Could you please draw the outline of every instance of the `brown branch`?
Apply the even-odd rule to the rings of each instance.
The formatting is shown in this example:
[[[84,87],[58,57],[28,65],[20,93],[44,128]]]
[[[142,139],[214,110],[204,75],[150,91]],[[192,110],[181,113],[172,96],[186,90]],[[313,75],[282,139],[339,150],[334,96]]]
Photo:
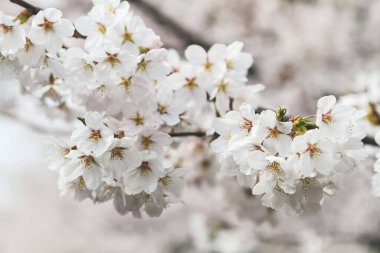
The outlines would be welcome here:
[[[8,0],[11,2],[25,8],[31,15],[35,15],[42,10],[42,8],[35,6],[23,0]],[[75,29],[73,36],[74,38],[78,38],[85,39],[86,37],[82,35],[76,30]]]
[[[170,136],[173,137],[187,137],[191,136],[198,137],[206,137],[206,133],[204,132],[198,131],[196,132],[182,132],[170,133]]]
[[[8,0],[11,2],[25,8],[26,9],[33,15],[36,15],[39,11],[43,10],[42,9],[31,4],[25,1],[21,0]]]

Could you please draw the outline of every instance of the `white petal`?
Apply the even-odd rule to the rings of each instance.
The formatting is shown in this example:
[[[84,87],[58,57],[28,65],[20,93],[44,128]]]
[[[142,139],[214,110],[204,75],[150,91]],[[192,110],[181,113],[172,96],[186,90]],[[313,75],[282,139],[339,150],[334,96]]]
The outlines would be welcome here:
[[[192,45],[188,47],[185,52],[186,59],[191,63],[201,65],[205,63],[206,63],[207,55],[206,51],[201,47],[197,45]]]
[[[101,181],[101,172],[99,167],[95,166],[91,166],[90,168],[85,168],[83,171],[83,178],[87,188],[91,190],[95,190],[99,185]]]

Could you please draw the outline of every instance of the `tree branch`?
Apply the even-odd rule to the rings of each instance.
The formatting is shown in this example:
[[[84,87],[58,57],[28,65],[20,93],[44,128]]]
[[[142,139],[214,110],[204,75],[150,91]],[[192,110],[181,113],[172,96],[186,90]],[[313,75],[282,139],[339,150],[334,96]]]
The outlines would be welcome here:
[[[43,10],[42,9],[31,4],[25,1],[21,0],[8,0],[11,2],[25,8],[26,9],[33,15],[36,15],[39,11]]]
[[[187,137],[191,136],[198,137],[206,137],[206,133],[204,132],[198,131],[196,132],[184,132],[170,133],[170,136],[173,137]]]

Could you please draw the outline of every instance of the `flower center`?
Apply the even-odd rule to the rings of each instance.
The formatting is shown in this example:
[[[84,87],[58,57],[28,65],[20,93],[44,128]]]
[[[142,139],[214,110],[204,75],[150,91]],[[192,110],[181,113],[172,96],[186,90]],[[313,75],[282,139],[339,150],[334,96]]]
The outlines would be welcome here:
[[[272,162],[268,164],[266,169],[271,172],[277,174],[279,174],[281,169],[280,164],[274,161],[275,162]]]
[[[137,111],[135,118],[132,118],[132,119],[135,123],[137,125],[143,125],[144,123],[144,117],[142,117]]]
[[[97,23],[97,28],[99,32],[104,34],[106,32],[106,28],[103,24],[99,23]]]
[[[151,136],[143,136],[141,142],[141,143],[144,148],[145,149],[149,149],[150,146],[154,143],[152,139],[151,140]]]
[[[132,77],[127,77],[129,78],[123,77],[121,77],[122,80],[120,84],[118,85],[121,85],[125,90],[129,90],[129,89],[131,85]]]
[[[143,175],[144,175],[148,174],[151,170],[150,166],[149,168],[149,163],[146,161],[142,162],[142,163],[138,169],[140,170],[140,174]]]
[[[94,163],[94,158],[91,156],[84,156],[86,155],[79,157],[83,166],[88,167],[86,168],[90,167],[90,165]]]
[[[144,59],[139,63],[138,64],[137,70],[143,71],[147,71],[148,67],[148,65],[149,63]]]
[[[81,62],[84,70],[87,71],[93,71],[93,69],[92,65],[88,63],[84,60],[81,61]]]
[[[324,124],[329,124],[333,121],[333,117],[332,117],[331,113],[326,113],[328,114],[322,114],[322,122],[326,123]]]
[[[126,26],[125,29],[123,36],[123,40],[122,44],[126,44],[124,43],[129,42],[134,43],[132,36],[133,35],[129,32],[128,31]]]
[[[226,93],[227,91],[228,84],[227,86],[227,84],[224,80],[220,82],[217,86],[219,92],[221,92]]]
[[[158,104],[158,109],[157,110],[160,114],[164,114],[167,113],[167,106],[162,104]]]
[[[279,134],[280,133],[276,127],[275,127],[269,130],[269,132],[268,137],[271,138],[276,138]]]
[[[159,182],[161,182],[163,186],[168,186],[172,183],[172,179],[168,176],[166,176],[164,177],[159,179]]]
[[[54,23],[50,21],[45,18],[44,17],[44,22],[41,24],[38,25],[43,28],[46,32],[50,32],[54,30]]]
[[[243,120],[241,124],[241,126],[242,128],[247,130],[249,133],[251,129],[252,129],[253,125],[252,121],[249,120],[245,118],[243,118]]]
[[[91,130],[91,131],[89,139],[92,141],[97,141],[101,138],[101,134],[100,130],[93,130],[95,129]]]
[[[121,61],[117,58],[118,54],[105,53],[107,54],[106,62],[110,63],[113,69],[117,64],[121,63],[119,62]]]
[[[302,185],[303,186],[301,186],[303,190],[304,188],[304,190],[310,187],[316,183],[318,181],[315,178],[307,177],[303,178],[301,178],[300,181]]]
[[[111,150],[111,160],[121,160],[123,159],[126,148],[124,147],[116,147]]]
[[[319,147],[318,148],[317,144],[308,144],[308,146],[307,151],[310,152],[311,157],[315,157],[314,156],[319,154],[320,152],[321,154],[321,151]]]
[[[205,70],[210,71],[213,65],[209,60],[210,59],[207,59],[205,64],[204,65]]]
[[[228,59],[227,58],[226,63],[227,68],[231,70],[232,68],[233,70],[234,64],[234,63],[232,59]]]
[[[185,87],[191,90],[193,90],[198,87],[198,85],[195,81],[195,78],[189,79],[190,78],[186,78],[187,84],[186,82]]]
[[[106,89],[106,86],[103,84],[96,88],[97,91],[101,93],[104,93]]]

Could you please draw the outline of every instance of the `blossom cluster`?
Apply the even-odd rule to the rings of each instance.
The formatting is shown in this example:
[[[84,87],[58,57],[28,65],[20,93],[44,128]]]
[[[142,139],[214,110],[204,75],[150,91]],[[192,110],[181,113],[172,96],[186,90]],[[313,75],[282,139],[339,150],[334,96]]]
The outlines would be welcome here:
[[[134,15],[126,1],[110,0],[95,1],[89,13],[76,19],[74,24],[64,18],[62,12],[53,8],[42,10],[34,16],[24,11],[17,18],[1,14],[0,52],[2,59],[2,66],[11,68],[25,92],[34,96],[45,106],[68,112],[74,115],[84,116],[83,125],[74,131],[69,142],[56,142],[58,156],[52,156],[50,167],[60,172],[60,187],[63,193],[74,191],[79,199],[88,197],[99,203],[114,197],[117,206],[124,205],[126,196],[144,195],[138,198],[140,206],[152,200],[162,210],[163,204],[158,201],[169,195],[159,188],[172,171],[164,164],[166,149],[173,140],[165,133],[179,128],[208,130],[216,113],[223,114],[230,109],[233,100],[235,104],[244,99],[249,99],[264,86],[246,86],[246,74],[253,61],[252,56],[242,51],[243,44],[238,41],[229,45],[215,44],[208,52],[196,45],[190,46],[186,51],[187,62],[180,61],[178,53],[161,48],[162,44],[160,37],[144,24],[140,17]],[[84,39],[83,48],[63,45],[79,33]],[[176,168],[174,175],[181,174]]]
[[[335,182],[337,174],[351,169],[366,155],[361,148],[365,134],[358,122],[364,115],[351,106],[337,105],[335,97],[330,96],[319,99],[316,122],[309,122],[308,118],[296,117],[286,121],[285,108],[276,112],[267,110],[257,114],[254,109],[258,104],[257,93],[265,88],[262,84],[248,85],[247,74],[254,61],[251,55],[243,51],[243,43],[215,44],[207,51],[198,45],[190,45],[185,52],[185,60],[181,59],[176,51],[163,49],[160,37],[133,13],[128,2],[117,0],[93,0],[94,5],[88,13],[72,22],[64,18],[62,12],[53,8],[42,10],[35,15],[25,10],[17,18],[0,13],[0,73],[4,73],[4,79],[15,79],[20,83],[22,92],[36,98],[42,107],[62,113],[76,125],[69,140],[54,140],[49,159],[49,168],[59,173],[59,187],[63,195],[73,193],[78,201],[88,198],[97,203],[112,200],[117,211],[122,214],[130,212],[139,217],[143,209],[149,216],[159,216],[169,204],[180,200],[180,191],[184,184],[185,167],[210,167],[200,177],[215,177],[215,156],[206,150],[209,140],[216,136],[215,131],[219,137],[211,143],[211,147],[218,154],[222,173],[236,177],[242,186],[251,188],[254,195],[263,195],[263,205],[277,209],[286,203],[298,211],[308,208],[315,209],[323,201],[325,194],[332,194],[336,186]],[[181,133],[201,133],[202,140],[180,142]],[[74,38],[82,38],[82,46],[71,46],[79,44]],[[179,154],[176,150],[186,150]]]
[[[336,182],[340,173],[352,170],[355,165],[365,159],[366,153],[362,148],[363,144],[361,140],[365,137],[365,131],[361,128],[359,119],[364,117],[364,113],[350,106],[342,105],[336,105],[336,98],[332,96],[326,96],[318,100],[318,108],[314,122],[308,121],[309,117],[296,116],[288,120],[285,119],[286,110],[281,108],[276,112],[269,110],[264,110],[259,114],[248,104],[244,104],[237,110],[228,112],[223,118],[216,120],[215,125],[216,132],[221,136],[211,143],[213,150],[219,154],[223,173],[228,176],[233,176],[237,178],[238,183],[245,187],[251,187],[253,195],[262,195],[262,202],[264,206],[278,209],[287,204],[298,212],[309,210],[314,211],[321,205],[326,195],[330,195],[334,193],[337,187]]]
[[[342,96],[339,102],[346,105],[356,106],[355,107],[366,111],[367,113],[365,118],[363,118],[363,123],[367,129],[368,135],[374,137],[376,143],[380,145],[380,76],[377,72],[370,73],[363,73],[357,77],[357,81],[353,87],[352,93]],[[375,197],[380,197],[380,153],[378,149],[370,150],[369,149],[369,153],[373,153],[376,157],[376,161],[374,164],[374,174],[372,178],[372,192]]]
[[[102,202],[113,199],[114,207],[119,213],[124,214],[130,211],[137,217],[141,216],[140,210],[143,206],[149,216],[159,216],[167,205],[179,201],[179,193],[183,186],[183,177],[186,169],[174,168],[163,159],[164,148],[170,144],[171,140],[169,135],[152,129],[145,129],[137,135],[129,135],[118,128],[118,124],[114,121],[97,112],[88,112],[80,125],[74,130],[68,143],[58,141],[54,142],[55,146],[50,158],[50,169],[59,171],[59,186],[63,194],[74,192],[76,199],[81,200],[89,198],[96,202]]]
[[[74,192],[77,199],[91,198],[96,202],[102,202],[113,198],[117,210],[122,213],[130,211],[137,215],[143,204],[148,215],[158,216],[164,207],[178,196],[183,175],[183,169],[174,169],[169,160],[164,157],[173,138],[166,133],[181,129],[208,131],[216,114],[223,114],[240,101],[252,98],[263,86],[246,86],[248,69],[253,63],[251,54],[242,52],[243,43],[237,42],[228,45],[216,44],[207,52],[195,44],[186,50],[187,61],[181,61],[176,51],[163,49],[161,39],[135,15],[126,1],[110,0],[93,1],[92,9],[85,15],[78,18],[72,23],[63,17],[63,12],[53,8],[41,10],[35,16],[26,10],[16,17],[0,14],[0,48],[2,68],[10,68],[13,77],[19,81],[24,92],[37,98],[43,106],[67,113],[72,119],[80,115],[83,124],[73,132],[69,141],[54,141],[55,147],[50,158],[50,168],[59,172],[59,185],[63,194]],[[84,38],[83,47],[68,46],[78,34]]]

